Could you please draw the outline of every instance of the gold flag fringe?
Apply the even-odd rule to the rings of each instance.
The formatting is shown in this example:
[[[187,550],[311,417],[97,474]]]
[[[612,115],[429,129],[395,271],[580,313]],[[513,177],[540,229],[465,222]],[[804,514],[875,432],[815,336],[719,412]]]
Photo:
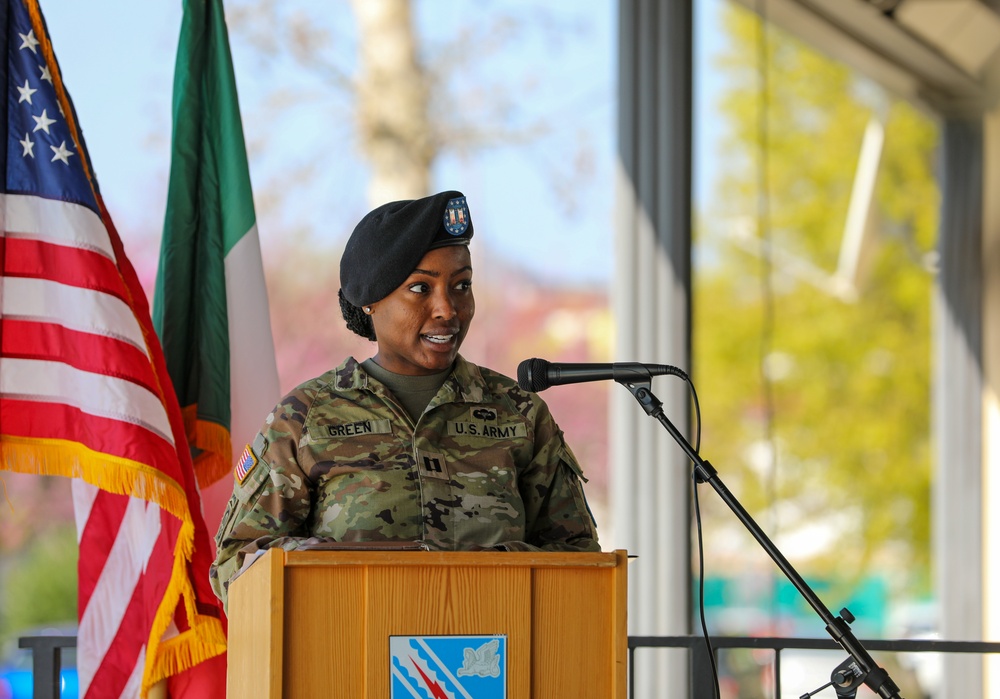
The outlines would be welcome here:
[[[193,550],[194,527],[189,517],[183,522],[175,549],[173,569],[170,582],[155,616],[147,645],[147,657],[154,660],[145,665],[140,695],[145,699],[150,688],[161,680],[189,669],[195,665],[225,652],[227,647],[226,638],[219,619],[198,614],[193,587],[188,576],[188,566]],[[190,629],[165,641],[163,637],[173,620],[178,604],[183,601]]]
[[[192,628],[172,638],[161,642],[157,654],[153,673],[161,678],[175,675],[203,662],[226,652],[227,648],[227,640],[220,621],[214,617],[199,616]]]
[[[189,443],[201,452],[194,457],[195,473],[200,487],[205,488],[231,473],[233,465],[233,457],[231,437],[229,429],[222,425],[197,418],[197,404],[187,406],[182,410],[185,430]]]
[[[185,491],[179,483],[162,472],[146,464],[92,450],[78,442],[56,439],[34,439],[1,435],[0,440],[0,469],[29,474],[61,476],[80,479],[105,491],[135,497],[154,503],[182,521],[190,520],[189,508]]]

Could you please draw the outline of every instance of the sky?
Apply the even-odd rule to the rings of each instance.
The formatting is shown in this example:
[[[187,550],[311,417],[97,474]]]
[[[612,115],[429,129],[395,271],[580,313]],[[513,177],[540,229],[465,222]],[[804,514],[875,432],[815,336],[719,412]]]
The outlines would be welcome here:
[[[527,147],[501,147],[464,157],[446,155],[435,165],[434,187],[463,189],[469,198],[481,243],[538,276],[565,283],[608,283],[613,269],[613,242],[617,4],[614,0],[564,0],[541,6],[521,0],[493,0],[471,3],[460,0],[417,1],[414,23],[433,49],[453,40],[457,29],[507,15],[522,19],[520,28],[502,51],[484,56],[480,45],[470,46],[468,66],[457,71],[453,92],[459,98],[505,85],[521,90],[512,116],[522,124],[544,123],[550,133]],[[164,209],[169,156],[172,81],[182,5],[180,0],[88,0],[40,0],[63,76],[73,99],[105,200],[130,256],[154,256]],[[304,230],[335,246],[370,207],[364,199],[364,166],[350,142],[350,112],[343,96],[317,87],[315,76],[284,59],[267,62],[232,25],[231,43],[248,147],[263,249],[282,243],[290,233]],[[718,48],[717,16],[722,0],[695,2],[696,117],[694,191],[698,202],[707,200],[715,170],[713,153],[719,125],[710,115],[718,83],[707,56]],[[310,21],[332,20],[328,55],[348,72],[353,64],[353,18],[346,0],[321,4],[284,0],[282,14],[311,13]],[[227,16],[247,4],[244,0],[226,2]],[[276,100],[285,104],[279,118],[269,111]],[[293,179],[299,169],[310,173],[303,181]]]

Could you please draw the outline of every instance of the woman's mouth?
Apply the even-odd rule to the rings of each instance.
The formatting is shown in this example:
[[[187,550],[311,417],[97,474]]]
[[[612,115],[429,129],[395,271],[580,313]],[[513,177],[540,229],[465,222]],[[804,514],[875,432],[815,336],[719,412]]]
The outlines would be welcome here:
[[[454,339],[455,335],[453,334],[424,334],[422,337],[432,343],[442,345],[450,343]]]

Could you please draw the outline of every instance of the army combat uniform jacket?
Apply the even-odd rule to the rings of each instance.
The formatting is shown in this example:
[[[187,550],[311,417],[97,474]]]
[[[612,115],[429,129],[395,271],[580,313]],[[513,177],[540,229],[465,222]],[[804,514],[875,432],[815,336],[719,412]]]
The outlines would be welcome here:
[[[347,542],[419,541],[432,550],[506,549],[515,550],[599,551],[596,528],[583,494],[581,469],[547,407],[537,395],[521,390],[512,379],[458,357],[453,371],[415,424],[386,386],[367,374],[353,357],[334,369],[297,387],[278,404],[237,467],[235,487],[216,538],[219,553],[211,571],[213,589],[226,602],[229,582],[239,571],[246,556],[271,547],[296,549],[307,540]]]

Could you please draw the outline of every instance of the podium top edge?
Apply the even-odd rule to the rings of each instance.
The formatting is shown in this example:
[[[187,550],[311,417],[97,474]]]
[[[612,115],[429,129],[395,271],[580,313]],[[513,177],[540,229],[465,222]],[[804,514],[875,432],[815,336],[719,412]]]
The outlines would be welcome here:
[[[603,552],[564,552],[446,551],[407,551],[299,550],[289,551],[273,550],[268,553],[284,553],[284,566],[320,566],[353,565],[479,567],[571,567],[592,568],[615,567],[626,559],[625,551]]]

